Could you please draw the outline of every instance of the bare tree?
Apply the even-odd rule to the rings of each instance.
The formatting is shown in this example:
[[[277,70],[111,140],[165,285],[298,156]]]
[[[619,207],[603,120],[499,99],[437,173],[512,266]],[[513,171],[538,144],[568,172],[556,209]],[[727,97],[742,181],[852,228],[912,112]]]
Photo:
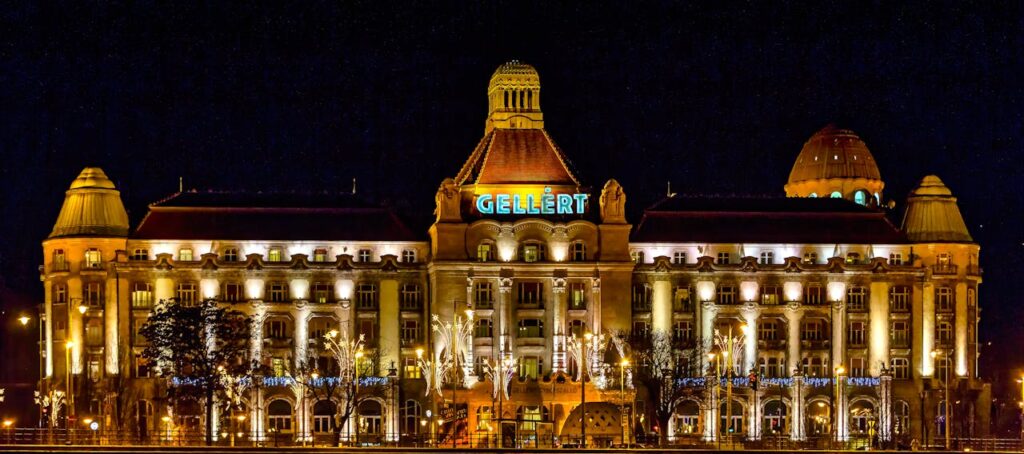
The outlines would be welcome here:
[[[685,386],[683,378],[701,376],[701,366],[707,347],[701,342],[697,342],[675,339],[668,333],[660,331],[653,331],[644,333],[635,333],[629,337],[630,348],[636,360],[634,381],[646,389],[653,404],[654,417],[658,424],[660,445],[668,442],[668,425],[678,401],[683,397],[699,394],[703,389]]]

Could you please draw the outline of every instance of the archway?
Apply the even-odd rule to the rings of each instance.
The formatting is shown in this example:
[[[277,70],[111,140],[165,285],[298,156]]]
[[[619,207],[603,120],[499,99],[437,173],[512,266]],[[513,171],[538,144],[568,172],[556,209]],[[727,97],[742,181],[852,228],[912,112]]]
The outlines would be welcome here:
[[[383,408],[380,402],[371,398],[360,403],[358,407],[360,443],[370,442],[375,443],[380,443],[383,429]]]
[[[805,428],[807,436],[821,436],[830,434],[832,422],[831,413],[831,407],[828,401],[823,398],[810,400],[806,405],[806,419]]]
[[[700,404],[694,400],[687,399],[679,403],[676,407],[672,417],[673,418],[672,431],[671,436],[676,437],[700,436],[702,432]]]
[[[849,407],[850,417],[850,434],[853,436],[869,436],[874,434],[877,412],[875,404],[869,400],[864,398],[852,400]]]
[[[721,436],[741,436],[745,434],[746,420],[746,405],[740,400],[734,397],[728,406],[726,402],[722,402],[719,407],[720,427]]]
[[[270,402],[267,407],[267,432],[275,434],[285,434],[293,432],[292,425],[293,415],[292,406],[289,401],[282,399],[278,399]]]
[[[789,412],[788,405],[782,400],[777,398],[766,401],[763,408],[762,436],[781,436],[787,434],[789,425],[787,423]]]
[[[336,427],[336,423],[335,416],[337,412],[337,406],[332,400],[319,400],[313,406],[313,430],[314,436],[319,435],[321,436],[334,433]]]

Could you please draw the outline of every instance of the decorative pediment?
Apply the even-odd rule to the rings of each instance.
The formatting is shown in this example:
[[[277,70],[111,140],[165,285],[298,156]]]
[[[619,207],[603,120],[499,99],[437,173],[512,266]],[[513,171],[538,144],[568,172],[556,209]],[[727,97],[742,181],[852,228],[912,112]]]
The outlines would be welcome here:
[[[170,270],[174,268],[172,264],[172,254],[168,253],[161,253],[156,255],[156,262],[154,266],[156,269],[165,270]]]
[[[300,270],[304,270],[309,269],[308,258],[307,254],[292,254],[291,258],[291,262],[289,265],[289,269]]]
[[[697,272],[714,272],[714,258],[709,256],[702,256],[697,259]]]
[[[750,256],[746,256],[741,258],[741,270],[745,272],[756,272],[759,270],[757,258]]]
[[[246,255],[247,260],[245,268],[248,270],[262,270],[264,267],[263,259],[262,258],[262,254],[254,253]]]
[[[830,273],[843,273],[845,270],[845,259],[837,256],[838,257],[832,257],[828,259],[828,269]]]
[[[665,256],[658,256],[653,258],[654,262],[653,268],[655,272],[667,272],[671,271],[672,267],[669,257]]]
[[[801,272],[802,270],[800,265],[802,260],[798,257],[793,256],[785,258],[784,267],[785,272]]]
[[[344,271],[350,271],[354,268],[353,263],[353,256],[349,254],[341,254],[336,256],[336,269]]]
[[[218,257],[216,253],[205,253],[201,255],[200,262],[201,260],[200,266],[202,270],[209,271],[216,271],[219,267],[217,264],[217,259]]]
[[[886,258],[878,257],[874,257],[871,261],[870,266],[870,270],[875,273],[884,273],[889,271],[889,267],[888,262]]]
[[[393,254],[385,254],[381,256],[381,270],[385,272],[397,272],[399,267],[397,256]]]

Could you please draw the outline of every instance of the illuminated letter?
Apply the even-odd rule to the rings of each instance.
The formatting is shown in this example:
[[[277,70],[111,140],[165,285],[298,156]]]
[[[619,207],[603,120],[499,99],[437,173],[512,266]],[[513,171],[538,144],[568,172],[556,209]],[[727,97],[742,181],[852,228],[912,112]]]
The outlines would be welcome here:
[[[565,194],[557,194],[557,214],[572,214],[572,199],[571,195]]]
[[[522,201],[519,194],[512,194],[512,210],[513,214],[525,214],[526,212],[521,203]]]
[[[496,212],[499,214],[510,214],[509,196],[508,194],[496,194]]]
[[[576,214],[582,214],[585,210],[585,203],[588,197],[588,194],[574,194],[573,197],[576,201],[576,207],[577,205]]]
[[[477,199],[476,203],[476,207],[479,213],[484,214],[493,214],[494,205],[492,201],[492,195],[488,194],[481,194]]]
[[[533,194],[528,194],[526,197],[527,201],[526,206],[526,212],[529,214],[539,214],[540,212],[539,208],[534,204],[534,198]]]
[[[544,193],[541,197],[541,203],[540,210],[542,214],[555,214],[554,205],[554,197],[551,193],[551,187],[545,187]]]

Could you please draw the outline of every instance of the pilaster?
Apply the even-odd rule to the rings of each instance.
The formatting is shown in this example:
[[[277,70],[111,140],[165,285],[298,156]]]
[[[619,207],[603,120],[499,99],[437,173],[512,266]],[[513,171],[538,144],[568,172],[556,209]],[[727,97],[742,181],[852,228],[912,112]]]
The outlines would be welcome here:
[[[785,315],[787,319],[787,356],[786,365],[788,373],[795,374],[801,367],[800,323],[803,316],[803,311],[799,302],[795,301],[790,301],[785,308]]]

